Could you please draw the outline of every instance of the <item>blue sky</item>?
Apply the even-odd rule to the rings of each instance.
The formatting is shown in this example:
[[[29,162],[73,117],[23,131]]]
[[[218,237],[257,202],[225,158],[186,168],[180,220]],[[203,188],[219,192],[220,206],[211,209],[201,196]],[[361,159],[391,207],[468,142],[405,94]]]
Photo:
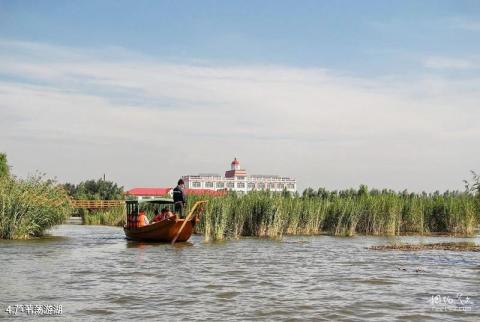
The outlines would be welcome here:
[[[351,187],[364,183],[371,186],[418,190],[459,189],[469,170],[478,168],[480,153],[471,147],[480,140],[477,123],[480,81],[480,1],[76,1],[0,1],[0,112],[3,122],[0,150],[6,151],[18,174],[24,176],[35,168],[61,180],[78,181],[106,173],[125,186],[166,185],[185,172],[222,172],[234,155],[239,157],[250,172],[272,172],[297,177],[301,186]],[[138,158],[123,158],[125,145],[138,146]],[[154,138],[154,150],[136,136]],[[173,170],[153,176],[148,172],[159,167]],[[164,127],[166,134],[162,136],[145,128]],[[173,158],[166,161],[161,152],[164,148],[173,152]],[[43,155],[36,160],[27,158],[29,149]],[[138,169],[125,173],[124,168],[133,161]],[[136,128],[124,129],[128,121],[135,122]]]
[[[350,73],[367,73],[378,74],[400,71],[411,72],[419,67],[418,57],[438,54],[472,56],[479,52],[478,30],[479,26],[468,28],[468,23],[477,24],[480,13],[480,3],[476,1],[134,1],[2,1],[0,7],[0,36],[10,39],[17,39],[76,47],[117,46],[172,60],[203,60],[230,63],[242,63],[246,62],[335,68]]]

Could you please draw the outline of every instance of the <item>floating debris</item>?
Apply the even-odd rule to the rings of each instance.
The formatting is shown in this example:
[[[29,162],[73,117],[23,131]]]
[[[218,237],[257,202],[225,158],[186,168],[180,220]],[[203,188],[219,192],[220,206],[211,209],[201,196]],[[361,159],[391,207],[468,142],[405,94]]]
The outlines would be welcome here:
[[[415,273],[424,272],[428,272],[425,268],[419,267],[416,268],[411,270],[412,271],[417,272]],[[398,270],[404,271],[408,271],[408,269],[403,267],[397,267]]]
[[[446,243],[440,243],[418,244],[400,244],[386,245],[382,245],[372,246],[368,248],[371,250],[394,250],[409,251],[432,250],[437,250],[460,251],[465,251],[480,252],[480,246],[475,243],[469,242],[448,242]]]

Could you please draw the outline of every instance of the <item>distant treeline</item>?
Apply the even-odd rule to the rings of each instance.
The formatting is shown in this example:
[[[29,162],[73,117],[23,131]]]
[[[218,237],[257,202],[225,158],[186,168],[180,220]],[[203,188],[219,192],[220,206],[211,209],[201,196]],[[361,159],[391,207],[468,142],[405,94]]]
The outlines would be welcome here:
[[[475,194],[480,191],[480,188],[477,182],[473,181],[472,183],[465,181],[466,187],[466,191],[447,191],[443,192],[437,191],[433,192],[425,192],[417,193],[406,190],[400,191],[395,191],[391,189],[370,189],[365,185],[360,185],[358,189],[353,188],[340,190],[334,190],[330,191],[324,188],[315,189],[310,187],[305,189],[301,195],[304,198],[315,198],[328,199],[338,197],[347,197],[363,195],[367,194],[375,196],[377,195],[392,194],[401,195],[405,197],[408,196],[421,196],[425,197],[430,196],[437,196],[441,195],[445,196],[452,195],[461,195],[465,193],[470,193]],[[474,179],[478,180],[478,176],[473,171]]]
[[[64,189],[67,191],[68,195],[74,199],[99,200],[119,200],[124,199],[124,190],[122,186],[119,186],[115,183],[111,181],[107,181],[103,179],[92,179],[81,182],[77,185],[71,183],[67,183],[63,184]]]

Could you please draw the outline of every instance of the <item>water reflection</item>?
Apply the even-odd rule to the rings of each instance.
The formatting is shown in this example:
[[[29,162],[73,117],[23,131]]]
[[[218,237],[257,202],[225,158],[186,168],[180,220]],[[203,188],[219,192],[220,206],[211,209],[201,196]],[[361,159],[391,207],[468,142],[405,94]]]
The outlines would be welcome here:
[[[190,247],[194,245],[193,243],[189,241],[185,242],[178,242],[173,245],[172,245],[168,243],[154,242],[136,241],[125,239],[127,248],[140,248],[142,249],[148,247],[166,247],[168,246],[179,249],[179,248]]]

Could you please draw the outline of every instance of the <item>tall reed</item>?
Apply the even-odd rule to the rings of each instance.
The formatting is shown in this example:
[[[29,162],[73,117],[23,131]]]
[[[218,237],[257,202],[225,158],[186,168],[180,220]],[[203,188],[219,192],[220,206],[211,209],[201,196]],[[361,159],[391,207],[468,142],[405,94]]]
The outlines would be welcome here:
[[[189,205],[200,199],[207,199],[209,202],[196,231],[204,234],[207,240],[219,240],[243,236],[276,237],[286,234],[303,234],[307,235],[325,233],[348,236],[356,234],[393,235],[408,233],[423,234],[437,232],[466,235],[472,235],[480,222],[480,207],[476,196],[470,193],[421,194],[397,193],[389,190],[379,191],[369,191],[364,187],[357,190],[352,189],[338,192],[323,191],[313,196],[288,196],[267,192],[252,192],[245,195],[230,193],[223,196],[189,196]]]
[[[120,207],[109,208],[111,209],[92,211],[86,210],[82,210],[83,223],[86,225],[102,225],[117,226],[121,226],[125,225],[126,221],[126,211],[125,206],[118,206]]]
[[[187,211],[198,200],[209,200],[195,232],[203,234],[206,240],[217,240],[237,238],[244,236],[269,237],[274,238],[284,235],[311,235],[325,233],[334,235],[349,236],[356,234],[383,235],[397,235],[407,233],[425,234],[437,232],[466,235],[473,235],[480,222],[480,203],[478,197],[471,193],[452,192],[428,194],[397,193],[390,190],[369,190],[364,186],[357,190],[353,189],[331,192],[321,189],[315,194],[300,196],[267,192],[253,192],[243,195],[228,193],[222,196],[194,195],[188,197]],[[123,225],[125,218],[124,207],[107,211],[87,213],[84,216],[84,223],[89,224]],[[149,209],[144,209],[149,213]]]
[[[7,239],[26,239],[32,237],[41,236],[45,230],[57,224],[61,224],[71,212],[71,207],[64,189],[50,180],[44,180],[38,176],[31,177],[27,179],[18,179],[11,177],[5,176],[0,179],[0,238]]]

